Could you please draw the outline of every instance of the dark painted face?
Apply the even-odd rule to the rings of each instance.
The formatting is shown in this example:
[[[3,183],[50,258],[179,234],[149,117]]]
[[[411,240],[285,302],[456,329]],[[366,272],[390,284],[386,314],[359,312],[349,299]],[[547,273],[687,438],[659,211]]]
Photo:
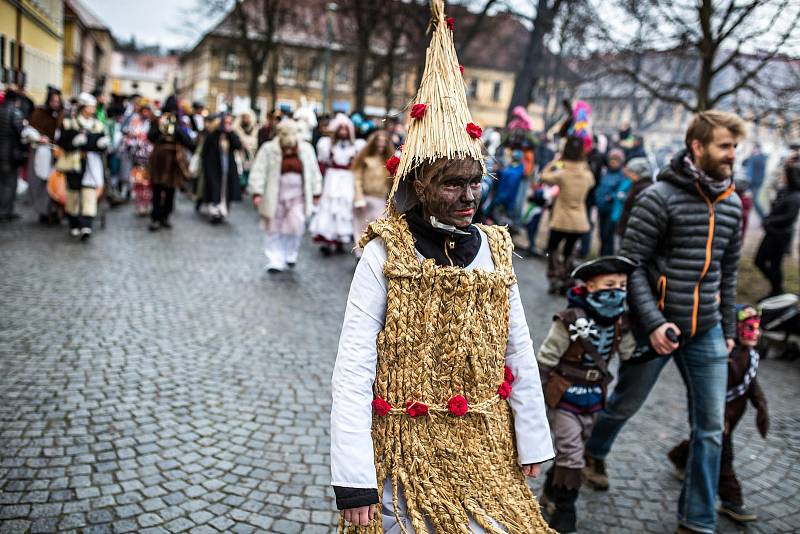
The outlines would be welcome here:
[[[464,227],[470,224],[478,208],[481,197],[481,175],[461,176],[446,172],[433,178],[429,184],[421,191],[417,190],[417,194],[421,202],[424,213],[426,217],[434,216],[441,223],[457,227]]]

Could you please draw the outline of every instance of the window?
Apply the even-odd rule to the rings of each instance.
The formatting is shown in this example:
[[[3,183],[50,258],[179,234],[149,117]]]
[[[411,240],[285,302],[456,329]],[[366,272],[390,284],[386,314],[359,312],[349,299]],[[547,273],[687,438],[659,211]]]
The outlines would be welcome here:
[[[228,53],[224,56],[223,65],[223,70],[230,72],[234,72],[238,69],[239,65],[238,57],[233,53]]]
[[[499,81],[495,81],[493,85],[492,98],[493,102],[499,102],[501,98],[502,84],[503,83]]]
[[[282,55],[279,60],[279,77],[285,81],[295,82],[297,71],[295,57],[292,55]]]
[[[468,83],[467,90],[467,98],[476,98],[477,94],[478,84],[478,80],[475,78],[471,78]]]
[[[314,55],[309,58],[308,71],[308,81],[311,82],[322,83],[324,78],[324,57],[320,55]]]
[[[156,84],[156,90],[157,92],[161,92],[163,89],[162,85],[158,84],[157,86]]]
[[[136,90],[140,87],[139,86],[138,82],[133,82],[131,85],[131,87],[135,90]]]
[[[351,80],[351,67],[349,63],[345,61],[340,61],[336,63],[334,70],[334,83],[337,85],[349,85]]]

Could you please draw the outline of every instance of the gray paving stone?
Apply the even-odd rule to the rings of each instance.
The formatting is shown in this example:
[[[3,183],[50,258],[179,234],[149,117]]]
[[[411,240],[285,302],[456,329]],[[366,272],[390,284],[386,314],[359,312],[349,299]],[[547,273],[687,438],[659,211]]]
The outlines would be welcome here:
[[[191,203],[180,200],[171,232],[148,234],[145,221],[134,218],[129,205],[109,212],[108,225],[83,246],[66,239],[63,228],[41,228],[29,222],[34,216],[21,204],[26,221],[0,226],[0,293],[3,297],[0,343],[0,533],[55,529],[61,532],[138,532],[146,534],[177,532],[333,532],[338,518],[329,484],[329,445],[330,380],[353,263],[346,254],[323,260],[307,239],[295,271],[271,277],[262,272],[261,235],[251,205],[235,204],[228,224],[212,227],[194,215]],[[582,491],[578,504],[580,532],[674,532],[676,500],[680,490],[664,454],[687,434],[684,387],[673,365],[668,365],[644,406],[623,431],[607,461],[612,486],[608,492]],[[736,462],[747,501],[762,517],[749,531],[771,533],[800,531],[800,446],[800,421],[794,401],[800,370],[796,364],[764,359],[758,375],[769,399],[772,427],[766,441],[757,436],[750,412],[735,431]],[[561,301],[546,295],[543,262],[516,259],[515,268],[534,344],[538,348]],[[722,534],[740,533],[738,526],[722,518],[718,530]],[[530,483],[540,494],[542,479]]]

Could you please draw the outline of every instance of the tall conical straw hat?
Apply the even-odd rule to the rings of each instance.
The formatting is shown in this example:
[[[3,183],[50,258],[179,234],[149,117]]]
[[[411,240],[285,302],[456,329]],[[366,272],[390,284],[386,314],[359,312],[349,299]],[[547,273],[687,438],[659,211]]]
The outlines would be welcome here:
[[[472,158],[480,163],[485,173],[479,127],[474,124],[467,104],[466,89],[461,67],[457,58],[453,37],[454,20],[445,18],[444,0],[431,0],[432,21],[432,38],[426,54],[425,70],[413,104],[404,147],[394,174],[394,182],[389,198],[393,200],[402,181],[425,163],[432,163],[441,158],[454,159]],[[390,207],[395,207],[394,202],[390,201]]]

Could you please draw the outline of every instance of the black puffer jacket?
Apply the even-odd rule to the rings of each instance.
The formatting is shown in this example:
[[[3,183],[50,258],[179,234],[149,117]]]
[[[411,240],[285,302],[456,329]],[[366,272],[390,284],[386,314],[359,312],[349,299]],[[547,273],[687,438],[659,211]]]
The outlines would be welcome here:
[[[21,133],[24,126],[22,113],[15,106],[12,101],[0,105],[0,161],[5,165],[9,165],[14,168],[20,165],[24,157],[24,147],[21,143]]]
[[[683,151],[659,174],[657,182],[639,195],[633,208],[620,254],[639,261],[640,265],[630,277],[628,300],[635,328],[644,334],[648,334],[665,322],[674,322],[680,329],[684,340],[711,329],[721,321],[726,338],[735,338],[736,328],[735,313],[737,268],[740,255],[741,239],[741,201],[731,188],[716,198],[684,169]]]

